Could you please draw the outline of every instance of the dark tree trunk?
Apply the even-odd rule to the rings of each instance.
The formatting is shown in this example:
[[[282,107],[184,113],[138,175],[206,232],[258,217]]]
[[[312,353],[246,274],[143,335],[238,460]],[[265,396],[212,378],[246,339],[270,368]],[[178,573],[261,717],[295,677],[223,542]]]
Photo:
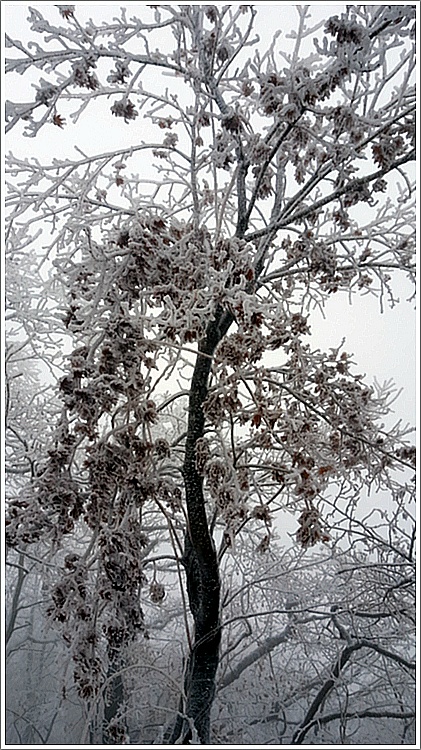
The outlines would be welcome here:
[[[193,724],[201,742],[208,745],[210,732],[210,714],[215,692],[215,681],[219,660],[219,648],[221,636],[220,611],[220,581],[217,555],[207,520],[203,490],[203,478],[198,472],[196,466],[196,441],[204,435],[205,419],[202,406],[208,392],[208,382],[213,354],[217,345],[227,331],[233,320],[231,315],[218,310],[214,320],[208,326],[207,335],[200,343],[190,391],[188,429],[183,470],[188,520],[183,561],[185,567],[188,597],[195,627],[193,645],[186,665],[184,690],[186,699],[169,740],[171,745],[180,739],[185,744],[190,742]]]
[[[126,724],[122,714],[124,707],[124,689],[121,671],[122,661],[118,654],[113,654],[110,659],[107,675],[108,684],[104,696],[104,717],[102,737],[103,744],[120,744],[124,741],[126,734]]]

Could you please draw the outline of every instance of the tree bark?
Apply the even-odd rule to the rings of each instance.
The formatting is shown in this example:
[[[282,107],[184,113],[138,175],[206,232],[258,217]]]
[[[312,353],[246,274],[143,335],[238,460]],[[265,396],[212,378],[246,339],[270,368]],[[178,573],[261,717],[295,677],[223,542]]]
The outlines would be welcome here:
[[[124,740],[127,730],[125,720],[119,712],[123,713],[125,704],[124,689],[121,670],[122,666],[122,662],[121,657],[117,654],[112,654],[110,660],[107,676],[108,685],[104,696],[104,717],[102,737],[103,744],[119,744]]]
[[[183,744],[188,744],[192,738],[192,724],[202,744],[209,744],[210,730],[210,714],[215,692],[215,682],[219,659],[219,649],[221,637],[220,608],[220,584],[218,558],[207,519],[203,489],[203,478],[198,472],[196,466],[196,441],[204,435],[205,420],[203,405],[208,393],[208,382],[214,351],[233,321],[232,315],[218,308],[214,319],[208,325],[205,337],[200,343],[192,380],[189,399],[188,427],[183,468],[188,522],[186,533],[183,559],[189,603],[194,622],[194,641],[186,664],[184,688],[185,700],[168,743],[172,744],[181,739]]]

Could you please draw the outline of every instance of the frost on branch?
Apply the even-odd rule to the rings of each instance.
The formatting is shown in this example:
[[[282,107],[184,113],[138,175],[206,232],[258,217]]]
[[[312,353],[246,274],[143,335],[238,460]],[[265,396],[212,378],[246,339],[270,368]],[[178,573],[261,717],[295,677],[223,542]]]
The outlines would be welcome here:
[[[8,37],[7,72],[41,71],[30,103],[8,103],[7,130],[24,120],[29,134],[41,139],[66,127],[66,148],[91,111],[98,131],[98,107],[105,101],[110,131],[136,119],[115,152],[102,144],[81,143],[66,156],[7,155],[8,242],[13,252],[10,283],[9,443],[12,469],[18,472],[8,503],[6,535],[17,583],[32,559],[49,591],[48,616],[67,645],[73,684],[86,708],[80,744],[184,744],[257,739],[257,746],[309,737],[316,742],[330,724],[333,745],[346,741],[350,724],[364,709],[367,692],[349,689],[349,673],[358,687],[379,678],[387,706],[407,691],[407,675],[392,695],[389,659],[398,668],[412,669],[412,662],[396,653],[412,642],[400,629],[410,623],[414,536],[411,503],[415,451],[404,425],[389,426],[394,387],[372,385],[362,376],[345,341],[323,352],[312,343],[315,308],[323,310],[331,295],[355,301],[363,293],[393,307],[400,293],[396,275],[413,282],[415,253],[413,179],[415,111],[411,6],[348,6],[341,15],[312,26],[310,8],[298,6],[298,32],[277,38],[267,50],[257,48],[259,10],[249,6],[144,6],[134,17],[124,10],[99,25],[73,6],[31,11],[32,34],[39,40],[29,47]],[[19,352],[40,358],[56,384],[56,405],[49,410],[49,447],[18,403]],[[254,717],[235,728],[232,717],[238,715],[237,688]],[[38,292],[22,290],[21,268],[37,281]],[[12,612],[20,612],[17,593],[10,593]],[[358,650],[352,671],[343,669]]]

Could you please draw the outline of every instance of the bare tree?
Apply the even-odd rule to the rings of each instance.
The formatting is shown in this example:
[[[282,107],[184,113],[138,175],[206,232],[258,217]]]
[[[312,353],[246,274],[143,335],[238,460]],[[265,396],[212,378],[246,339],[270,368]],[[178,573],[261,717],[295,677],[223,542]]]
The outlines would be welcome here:
[[[214,732],[220,743],[245,744],[302,744],[334,744],[338,742],[359,744],[376,737],[377,744],[410,743],[414,738],[415,640],[415,603],[413,546],[407,532],[415,523],[394,520],[377,511],[366,528],[371,529],[356,543],[357,527],[351,521],[353,545],[337,544],[334,556],[321,552],[303,552],[293,548],[282,551],[274,545],[262,561],[224,599],[224,640],[215,709]],[[388,528],[394,528],[393,543],[386,532]]]
[[[320,542],[333,552],[345,537],[381,546],[383,539],[356,501],[365,490],[387,493],[400,508],[409,504],[415,453],[401,424],[387,430],[382,421],[390,406],[391,394],[368,386],[343,347],[314,352],[308,342],[310,309],[336,294],[370,293],[394,302],[393,275],[401,273],[414,280],[414,225],[413,174],[415,122],[413,6],[347,6],[341,15],[312,25],[309,7],[297,7],[298,25],[290,52],[277,40],[264,50],[254,35],[257,10],[250,6],[147,6],[131,19],[126,12],[97,26],[72,5],[29,12],[30,28],[44,40],[26,44],[7,35],[9,73],[43,72],[31,102],[7,102],[7,131],[23,126],[26,136],[41,138],[48,128],[59,128],[65,140],[88,105],[99,118],[120,118],[133,134],[130,144],[113,151],[41,160],[7,156],[9,232],[23,226],[42,257],[43,269],[66,294],[66,306],[56,324],[73,341],[67,369],[58,382],[63,408],[46,460],[8,509],[7,539],[19,551],[29,541],[53,544],[62,568],[53,586],[50,614],[72,649],[75,682],[87,705],[90,742],[124,743],[130,731],[125,708],[130,646],[145,629],[145,581],[153,605],[164,601],[168,580],[177,582],[191,613],[184,616],[187,651],[178,701],[163,737],[167,743],[210,742],[210,716],[216,690],[224,609],[220,583],[225,559],[244,547],[269,555],[277,516],[286,509],[299,513],[296,542],[304,551]],[[344,645],[297,726],[292,742],[301,743],[351,655],[367,647],[367,636],[332,608],[327,617]],[[42,350],[50,334],[34,323]],[[369,647],[388,659],[378,642]]]

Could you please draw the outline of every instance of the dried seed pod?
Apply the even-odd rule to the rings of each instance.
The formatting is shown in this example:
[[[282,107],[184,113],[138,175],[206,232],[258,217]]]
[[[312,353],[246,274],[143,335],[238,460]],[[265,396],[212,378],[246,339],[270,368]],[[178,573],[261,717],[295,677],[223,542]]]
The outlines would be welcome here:
[[[165,597],[165,587],[160,583],[155,581],[151,583],[149,590],[149,594],[152,602],[158,604],[162,602]]]

